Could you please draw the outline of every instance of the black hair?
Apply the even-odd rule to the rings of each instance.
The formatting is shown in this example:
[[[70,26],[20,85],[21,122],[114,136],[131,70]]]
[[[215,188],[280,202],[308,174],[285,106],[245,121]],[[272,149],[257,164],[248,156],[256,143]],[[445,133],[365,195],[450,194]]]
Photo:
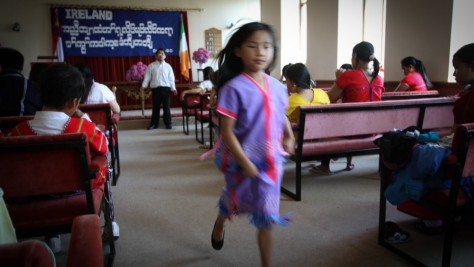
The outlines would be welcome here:
[[[346,64],[342,64],[340,67],[340,69],[349,70],[353,70],[353,68],[352,64],[344,63]]]
[[[210,79],[212,83],[214,86],[215,87],[218,82],[219,76],[219,70],[217,70],[211,75]]]
[[[288,68],[292,65],[294,64],[290,63],[288,64],[284,66],[283,65],[282,72],[282,76],[286,78],[286,72]]]
[[[11,70],[22,71],[23,69],[24,60],[24,56],[18,51],[14,49],[10,48],[0,48],[0,65],[2,69],[2,71],[10,69]]]
[[[217,91],[230,80],[235,77],[244,70],[244,66],[242,60],[234,54],[234,49],[240,47],[255,31],[264,31],[269,34],[273,42],[273,60],[265,71],[265,73],[270,73],[270,72],[274,66],[278,50],[276,44],[276,38],[273,29],[268,24],[257,22],[252,22],[241,26],[234,31],[224,48],[219,52],[218,57],[219,75],[216,87]]]
[[[94,81],[94,75],[91,71],[88,65],[82,62],[78,62],[72,65],[76,68],[77,68],[82,75],[85,85],[85,90],[84,95],[81,96],[81,104],[84,104],[88,97],[92,86]]]
[[[424,80],[427,87],[431,89],[433,86],[428,77],[424,65],[421,60],[419,60],[411,56],[410,56],[403,59],[402,58],[401,65],[405,67],[413,66],[417,72],[419,72],[422,76]]]
[[[311,79],[309,71],[305,65],[301,63],[297,63],[290,66],[286,69],[286,78],[292,81],[299,87],[305,89],[310,89],[312,88],[311,83]]]
[[[32,67],[29,74],[28,79],[37,83],[39,82],[39,77],[42,71],[48,67],[49,65],[45,63],[35,63]]]
[[[212,67],[208,66],[209,67],[204,68],[203,73],[203,80],[211,80],[211,77],[214,73],[214,71]]]
[[[379,61],[375,58],[374,53],[374,48],[372,44],[364,41],[359,43],[353,48],[353,55],[355,52],[356,56],[356,62],[361,61],[365,62],[369,62],[373,60],[373,68],[372,77],[375,78],[378,76],[379,68],[380,70],[380,65]]]
[[[53,108],[59,110],[63,110],[68,102],[76,98],[80,98],[84,94],[85,86],[83,78],[78,69],[70,65],[60,64],[47,67],[41,74],[39,81],[39,88],[41,100],[44,106]]]
[[[160,52],[158,51],[162,51],[166,54],[165,50],[163,49],[165,48],[160,48],[162,47],[158,48],[155,54],[156,55]]]
[[[470,44],[465,45],[458,50],[453,56],[462,62],[467,63],[465,64],[470,64],[474,63],[474,43],[470,43]]]

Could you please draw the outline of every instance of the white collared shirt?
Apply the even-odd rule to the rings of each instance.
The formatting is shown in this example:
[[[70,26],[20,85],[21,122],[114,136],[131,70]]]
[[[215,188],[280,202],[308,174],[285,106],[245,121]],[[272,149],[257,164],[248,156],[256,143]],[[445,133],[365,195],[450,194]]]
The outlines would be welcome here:
[[[35,133],[42,135],[62,134],[70,118],[66,113],[58,111],[37,111],[33,119],[27,122]],[[81,117],[89,121],[91,121],[87,114],[85,114]]]
[[[171,91],[176,91],[175,82],[175,78],[173,70],[170,64],[169,64],[164,61],[160,63],[158,60],[148,65],[146,72],[142,85],[143,89],[148,87],[152,88],[161,87],[170,87]]]

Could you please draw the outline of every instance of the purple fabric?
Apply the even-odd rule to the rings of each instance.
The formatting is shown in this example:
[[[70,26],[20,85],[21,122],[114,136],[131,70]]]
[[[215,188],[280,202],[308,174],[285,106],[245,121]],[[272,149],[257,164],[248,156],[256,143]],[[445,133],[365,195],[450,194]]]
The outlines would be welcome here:
[[[216,153],[215,163],[225,174],[226,185],[223,189],[219,203],[221,214],[227,216],[234,214],[248,213],[250,222],[260,228],[277,223],[284,225],[288,222],[279,216],[280,187],[283,171],[283,161],[281,144],[286,117],[285,112],[288,105],[288,98],[287,89],[278,80],[266,75],[267,83],[267,92],[260,88],[253,79],[244,74],[240,74],[220,89],[217,111],[221,114],[236,120],[234,132],[246,155],[259,169],[260,177],[256,179],[243,177],[240,167],[235,159],[228,151],[222,138]]]

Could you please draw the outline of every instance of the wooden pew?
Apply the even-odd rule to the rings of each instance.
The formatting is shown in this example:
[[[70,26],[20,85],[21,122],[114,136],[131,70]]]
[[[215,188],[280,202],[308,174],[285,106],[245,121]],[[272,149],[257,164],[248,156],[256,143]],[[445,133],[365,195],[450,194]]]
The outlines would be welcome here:
[[[427,91],[416,91],[410,92],[412,91],[394,92],[384,92],[382,95],[382,101],[393,100],[414,99],[425,98],[429,98],[440,97],[439,91],[435,90],[429,90]]]
[[[455,217],[462,215],[468,201],[468,197],[460,187],[460,183],[462,178],[471,179],[474,175],[474,123],[458,125],[454,135],[452,145],[452,153],[443,160],[443,164],[446,170],[447,177],[452,179],[451,189],[435,190],[427,190],[427,193],[419,200],[409,200],[397,205],[397,210],[417,217],[429,219],[443,219],[443,227],[445,231],[443,242],[442,266],[450,266],[453,246],[453,239],[455,232]],[[386,216],[386,210],[387,200],[384,194],[391,181],[391,171],[385,167],[381,160],[382,156],[379,156],[379,171],[381,178],[380,196],[379,217],[379,227],[378,244],[388,249],[416,266],[427,266],[415,258],[416,251],[412,251],[408,253],[391,244],[385,240],[386,226],[385,228]]]
[[[97,125],[103,125],[105,128],[104,134],[105,133],[108,139],[108,145],[109,151],[111,155],[111,163],[113,171],[112,184],[116,185],[120,175],[120,159],[119,155],[118,134],[114,123],[119,122],[120,116],[117,114],[112,115],[111,108],[109,104],[82,104],[78,106],[82,112],[87,113],[93,122]]]
[[[380,149],[372,142],[381,134],[395,129],[403,129],[413,125],[425,130],[435,130],[442,136],[448,135],[454,122],[452,111],[454,97],[387,101],[306,106],[300,106],[298,124],[293,126],[297,133],[297,144],[295,154],[291,158],[296,164],[295,193],[282,186],[281,191],[296,200],[301,201],[301,162],[360,155],[377,154]],[[349,139],[344,137],[355,135],[373,135],[373,137],[360,139]],[[329,138],[338,138],[337,140],[327,141],[320,141]]]
[[[8,116],[6,117],[0,117],[0,137],[4,136],[8,136],[12,129],[18,124],[25,121],[30,120],[34,118],[34,116]]]
[[[4,198],[18,238],[24,238],[66,233],[71,233],[73,221],[78,216],[88,214],[100,214],[101,204],[105,206],[104,218],[107,226],[110,247],[109,266],[112,266],[115,253],[115,245],[112,230],[112,221],[110,217],[110,205],[104,196],[108,194],[107,182],[102,188],[92,190],[91,179],[94,179],[101,168],[106,162],[106,156],[97,156],[91,159],[89,154],[87,134],[83,133],[70,133],[72,134],[8,137],[0,138],[0,162],[8,163],[0,169],[0,186],[4,192]],[[85,193],[55,198],[47,195],[67,195],[81,190]]]

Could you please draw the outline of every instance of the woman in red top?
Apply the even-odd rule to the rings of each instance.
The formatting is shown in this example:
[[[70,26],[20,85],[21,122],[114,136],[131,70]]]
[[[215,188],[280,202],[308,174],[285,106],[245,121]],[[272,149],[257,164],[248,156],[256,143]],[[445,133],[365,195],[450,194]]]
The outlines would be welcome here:
[[[433,87],[427,75],[426,70],[422,61],[410,56],[405,58],[401,62],[401,67],[404,72],[405,76],[401,81],[397,88],[393,91],[426,91]]]
[[[361,42],[354,47],[351,62],[354,70],[350,71],[336,70],[336,82],[332,87],[328,94],[332,103],[336,102],[340,97],[343,103],[358,102],[380,101],[382,94],[385,90],[382,77],[378,75],[380,67],[379,61],[374,57],[374,48],[372,44],[368,42]],[[373,72],[369,68],[369,62],[373,60]]]
[[[354,47],[353,50],[351,62],[354,70],[349,71],[345,71],[341,69],[336,70],[336,81],[328,93],[331,103],[335,103],[340,97],[343,103],[380,101],[382,94],[385,90],[384,85],[383,78],[378,75],[380,67],[380,62],[374,57],[374,48],[372,44],[368,42],[361,42]],[[320,172],[328,174],[332,174],[329,167],[329,159],[322,160],[322,164],[313,168],[314,171]],[[351,170],[355,167],[351,163],[352,157],[347,157],[347,163],[346,170]],[[373,71],[370,70],[369,65],[370,61],[373,61]]]

